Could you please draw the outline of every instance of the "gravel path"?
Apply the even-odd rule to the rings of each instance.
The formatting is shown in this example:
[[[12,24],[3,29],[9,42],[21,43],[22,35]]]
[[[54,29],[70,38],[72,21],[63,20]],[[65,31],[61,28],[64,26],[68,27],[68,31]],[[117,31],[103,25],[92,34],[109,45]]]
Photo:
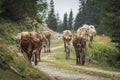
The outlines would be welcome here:
[[[56,80],[110,80],[112,79],[97,76],[93,76],[80,73],[75,73],[75,71],[73,75],[73,72],[71,70],[67,70],[61,69],[63,70],[59,69],[61,70],[55,68],[51,66],[52,64],[45,62],[41,62],[38,64],[39,65],[35,67],[42,71],[48,74],[53,77],[55,77]]]
[[[54,68],[56,67],[50,66],[54,64],[46,62],[45,62],[41,62],[35,67],[42,71],[48,74],[53,77],[55,77],[56,80],[110,80],[112,79],[102,77],[89,75],[81,73],[78,73],[71,70],[59,69]],[[90,71],[99,72],[108,74],[113,75],[120,75],[120,72],[107,71],[95,68],[82,67],[78,66],[73,66],[72,64],[72,67],[80,68]],[[49,57],[50,55],[51,57],[51,54],[46,55],[48,56],[42,57],[42,59],[47,61],[51,61],[54,60]],[[62,48],[64,46],[62,45],[60,46],[56,46],[58,47],[51,48],[51,50],[55,50],[59,48]]]
[[[71,66],[74,67],[79,68],[90,71],[102,73],[109,74],[113,76],[120,76],[120,72],[108,71],[100,69],[89,67],[90,68],[86,67],[82,67],[76,66]]]
[[[57,49],[61,48],[65,45],[63,43],[62,45],[55,47],[51,48],[52,52],[53,51]]]

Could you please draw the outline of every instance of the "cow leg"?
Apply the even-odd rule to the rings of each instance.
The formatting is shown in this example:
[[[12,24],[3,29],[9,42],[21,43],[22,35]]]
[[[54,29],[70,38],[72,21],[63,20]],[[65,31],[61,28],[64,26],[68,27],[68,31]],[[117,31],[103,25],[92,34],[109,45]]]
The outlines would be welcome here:
[[[39,53],[35,52],[34,54],[35,56],[35,60],[34,64],[37,65],[38,63],[38,62],[37,58]]]
[[[82,64],[81,63],[81,59],[80,61],[81,57],[80,52],[78,52],[78,65]]]
[[[31,64],[32,52],[31,50],[27,55],[28,56],[28,60],[30,61]]]
[[[49,45],[48,46],[49,48],[49,52],[51,52],[50,47],[50,39],[49,41]]]
[[[90,41],[92,45],[93,42],[93,36],[90,36]]]
[[[32,61],[34,61],[34,54],[32,54]]]
[[[83,49],[82,54],[82,65],[86,64],[85,63],[85,49]]]
[[[70,58],[70,48],[68,48],[68,58]]]
[[[82,65],[86,64],[85,63],[85,55],[83,55],[82,60]]]
[[[35,53],[35,60],[34,64],[37,65],[37,55]]]
[[[49,52],[49,44],[47,44],[47,52]]]
[[[66,43],[64,41],[64,47],[66,53]]]
[[[40,56],[40,52],[41,54],[42,46],[39,50],[39,52],[38,56],[39,62],[41,61]]]
[[[76,49],[76,65],[78,65],[78,51]]]
[[[66,46],[66,59],[69,59],[70,57],[70,46],[68,46],[70,45]]]
[[[66,49],[66,59],[68,59],[68,49]]]
[[[68,47],[68,56],[70,59],[70,44]]]
[[[70,58],[69,57],[69,53],[67,48],[66,50],[66,59]]]

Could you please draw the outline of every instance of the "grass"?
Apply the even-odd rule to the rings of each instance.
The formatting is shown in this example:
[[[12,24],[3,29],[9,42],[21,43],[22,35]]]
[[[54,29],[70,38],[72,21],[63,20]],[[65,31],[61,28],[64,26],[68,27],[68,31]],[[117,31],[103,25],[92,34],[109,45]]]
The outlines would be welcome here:
[[[87,47],[86,57],[88,58],[92,57],[91,58],[92,62],[87,64],[88,67],[96,67],[102,69],[114,71],[120,71],[120,70],[119,68],[115,68],[114,66],[109,65],[106,63],[102,63],[98,61],[99,57],[100,56],[101,60],[102,59],[101,57],[104,57],[106,60],[106,55],[112,56],[113,52],[116,56],[117,49],[115,48],[115,44],[114,44],[110,42],[112,40],[108,37],[106,37],[96,36],[95,39],[94,44],[90,45],[92,44],[89,44],[89,42],[87,42],[87,46],[86,49]],[[55,50],[54,52],[58,53],[56,54],[52,57],[56,59],[56,63],[58,61],[62,63],[63,61],[65,64],[69,64],[69,63],[73,64],[74,63],[75,65],[75,58],[76,58],[74,53],[74,49],[72,45],[71,46],[72,49],[71,54],[71,60],[69,61],[70,60],[65,60],[65,53],[63,48]],[[56,44],[57,43],[52,43],[52,45],[55,45],[51,47],[59,46],[64,43],[63,42],[62,40],[60,41]],[[91,57],[92,56],[90,55],[95,55],[95,54],[99,55],[99,56]],[[102,61],[105,62],[107,61]],[[110,56],[109,58],[111,58]]]
[[[119,69],[120,67],[119,68],[120,64],[119,65],[120,61],[120,58],[119,60],[120,53],[116,47],[115,48],[116,44],[111,42],[110,43],[110,38],[108,37],[104,37],[104,38],[100,36],[97,36],[95,39],[94,45],[93,43],[92,45],[88,43],[86,47],[87,55],[87,57],[93,61],[95,61],[93,60],[97,61],[98,65],[101,64],[99,65],[108,66],[114,67]]]
[[[5,20],[1,18],[0,19],[0,80],[53,80],[53,78],[52,78],[48,75],[41,71],[40,71],[32,66],[27,59],[26,54],[23,55],[25,56],[19,56],[17,55],[15,50],[10,46],[14,46],[12,45],[15,44],[15,40],[13,39],[18,32],[24,31],[28,31],[31,30],[24,26],[21,26],[18,24],[9,20]],[[8,65],[14,67],[16,71],[24,76],[24,78],[17,74],[6,65]]]
[[[53,59],[53,61],[48,61],[52,63],[55,64],[54,67],[58,68],[58,69],[62,69],[63,68],[63,69],[71,70],[75,72],[85,73],[85,74],[94,75],[94,76],[102,76],[102,77],[110,78],[114,80],[119,80],[120,78],[119,76],[114,76],[115,75],[105,74],[106,73],[94,72],[94,71],[88,71],[88,70],[84,70],[82,67],[92,67],[92,68],[98,68],[98,69],[109,70],[109,71],[117,71],[117,72],[120,72],[120,69],[119,68],[116,68],[114,66],[108,65],[106,64],[106,61],[104,61],[105,63],[103,63],[97,60],[97,59],[94,59],[93,57],[91,62],[86,62],[86,64],[84,66],[78,66],[79,68],[73,67],[73,66],[76,66],[76,58],[75,55],[73,51],[74,51],[73,47],[72,47],[72,51],[71,50],[70,59],[68,60],[65,59],[65,52],[64,52],[64,48],[61,48],[54,51],[53,51],[53,53],[51,53],[51,56],[49,56],[51,59]],[[95,40],[93,45],[89,44],[89,42],[87,42],[87,47],[86,48],[87,48],[87,54],[86,57],[90,57],[91,52],[93,54],[97,53],[97,54],[102,54],[104,52],[104,54],[103,55],[100,55],[101,57],[100,57],[101,58],[101,57],[106,57],[106,55],[110,55],[111,56],[111,53],[110,52],[112,52],[116,54],[115,52],[118,51],[116,50],[115,45],[115,44],[110,42],[111,41],[109,37],[104,37],[103,39],[101,36],[96,36]],[[62,41],[60,41],[61,44],[63,44],[63,42]],[[55,47],[56,43],[51,44],[54,45]],[[95,48],[99,50],[95,50]],[[47,55],[44,55],[44,56],[47,56]],[[98,56],[95,56],[99,58]],[[106,52],[104,52],[105,50]],[[104,55],[105,53],[106,55]],[[58,45],[58,44],[57,45]],[[59,45],[60,45],[60,44]],[[105,48],[105,49],[104,48]],[[47,60],[46,61],[47,61]]]
[[[61,46],[63,43],[63,42],[64,41],[60,40],[56,42],[51,42],[51,47]]]
[[[8,69],[8,76],[11,76],[11,74],[15,76],[17,77],[18,76],[14,75],[15,73],[14,74],[11,72],[10,71],[8,67],[5,66],[3,62],[4,62],[15,68],[18,72],[24,76],[25,76],[25,78],[21,80],[51,80],[53,79],[49,77],[49,76],[42,72],[36,69],[30,64],[25,55],[20,57],[11,49],[10,50],[8,46],[7,48],[7,45],[3,42],[5,41],[0,41],[1,42],[3,43],[0,45],[0,58],[2,58],[2,61],[0,61],[1,70],[2,72],[0,73],[5,75],[7,75],[3,73],[5,73],[3,69],[5,68],[7,71]],[[19,80],[19,78],[21,78],[19,74],[18,77],[19,75],[18,79]],[[1,76],[1,78],[2,78],[5,76],[2,77],[2,74]],[[12,80],[11,78],[13,77],[7,77],[10,78]],[[2,80],[6,80],[4,79],[2,79]],[[9,75],[9,71],[10,73]],[[15,80],[14,78],[13,80]]]
[[[11,71],[2,69],[0,67],[0,80],[26,80],[23,78]]]
[[[83,69],[82,67],[88,67],[97,68],[101,69],[114,71],[115,70],[119,70],[114,68],[109,67],[105,67],[98,65],[92,64],[87,62],[84,66],[80,66],[74,67],[72,66],[76,66],[75,59],[75,54],[73,53],[71,53],[71,56],[69,60],[66,60],[65,57],[65,53],[63,48],[59,48],[61,49],[58,49],[53,52],[56,52],[51,54],[53,55],[49,56],[53,59],[56,59],[52,61],[47,61],[53,64],[55,65],[51,65],[54,67],[59,69],[63,69],[72,70],[74,74],[75,73],[77,72],[78,73],[82,73],[91,75],[96,76],[100,76],[113,79],[114,80],[119,80],[120,77],[118,76],[111,75],[103,73],[91,71]]]

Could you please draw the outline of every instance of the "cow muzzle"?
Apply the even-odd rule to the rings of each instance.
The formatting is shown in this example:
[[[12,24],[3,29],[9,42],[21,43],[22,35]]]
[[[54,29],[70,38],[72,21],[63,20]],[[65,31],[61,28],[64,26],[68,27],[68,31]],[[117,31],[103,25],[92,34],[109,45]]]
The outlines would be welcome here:
[[[81,47],[81,44],[77,44],[78,47]]]

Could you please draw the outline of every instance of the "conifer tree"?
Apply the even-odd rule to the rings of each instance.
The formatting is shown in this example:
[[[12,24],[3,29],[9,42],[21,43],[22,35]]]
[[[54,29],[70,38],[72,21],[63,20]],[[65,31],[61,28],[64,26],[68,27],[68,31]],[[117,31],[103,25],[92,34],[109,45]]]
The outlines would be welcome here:
[[[38,14],[38,10],[40,12],[44,11],[47,7],[47,3],[43,0],[2,0],[2,5],[0,5],[0,6],[3,10],[3,11],[0,15],[3,17],[7,17],[15,21],[23,19],[27,17],[34,18],[36,18],[34,17]]]
[[[67,15],[68,17],[67,13],[64,14],[63,25],[63,30],[69,29],[68,28],[68,22]]]
[[[91,25],[89,24],[95,25],[95,26],[100,24],[99,16],[97,16],[97,13],[99,13],[99,9],[95,4],[93,0],[79,0],[80,4],[79,8],[79,12],[76,17],[75,22],[74,30],[75,28],[75,30],[82,26],[84,24],[86,24]]]
[[[57,30],[55,31],[59,32],[62,32],[63,29],[62,22],[59,17],[59,13],[58,11],[56,15],[57,23]]]
[[[50,10],[48,14],[48,17],[47,26],[51,29],[55,31],[57,30],[57,21],[54,9],[54,1],[52,0],[50,2]]]
[[[69,30],[73,29],[73,13],[71,9],[69,16],[68,23],[68,28]]]
[[[101,12],[97,15],[101,16],[100,19],[101,24],[100,22],[101,25],[99,25],[104,27],[104,33],[108,35],[109,33],[111,35],[112,41],[118,43],[118,45],[117,45],[120,51],[120,7],[119,3],[120,5],[120,0],[109,0],[103,1],[105,0],[98,1],[100,0],[94,0],[99,8],[100,8]]]
[[[76,30],[84,24],[85,20],[84,12],[83,8],[85,4],[85,0],[79,0],[79,10],[78,14],[77,14],[75,19],[74,30]]]

